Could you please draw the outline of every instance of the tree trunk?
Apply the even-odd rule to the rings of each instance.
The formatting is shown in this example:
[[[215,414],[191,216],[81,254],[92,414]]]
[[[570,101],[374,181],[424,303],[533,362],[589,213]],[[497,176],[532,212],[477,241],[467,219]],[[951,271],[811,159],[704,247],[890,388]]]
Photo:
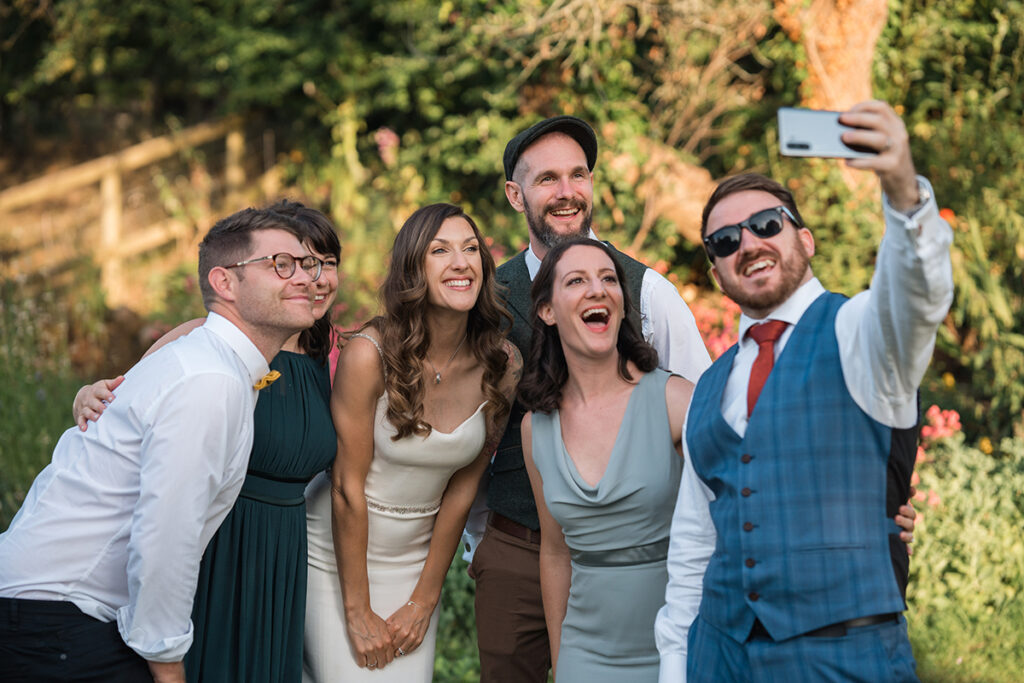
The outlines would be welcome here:
[[[872,69],[875,46],[888,17],[887,0],[812,0],[809,5],[805,0],[775,0],[775,17],[792,40],[803,45],[807,58],[808,77],[802,87],[802,103],[805,107],[843,111],[856,103],[872,98]],[[844,177],[849,187],[862,190],[875,189],[872,175],[847,170],[844,166]]]

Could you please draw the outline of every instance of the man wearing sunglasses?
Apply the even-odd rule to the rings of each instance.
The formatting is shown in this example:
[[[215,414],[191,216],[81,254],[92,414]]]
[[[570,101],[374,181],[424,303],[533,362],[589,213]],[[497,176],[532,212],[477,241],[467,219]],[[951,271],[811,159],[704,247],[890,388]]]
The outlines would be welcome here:
[[[263,382],[271,360],[290,336],[314,324],[311,286],[323,265],[300,243],[304,232],[292,219],[267,210],[246,209],[216,223],[199,246],[199,281],[209,318],[203,326],[145,358],[127,373],[103,420],[84,432],[74,427],[61,435],[50,464],[39,474],[9,528],[0,538],[0,681],[185,681],[182,658],[192,642],[191,611],[200,558],[208,541],[233,504],[243,482],[251,447],[257,384]]]
[[[937,328],[947,313],[953,294],[950,258],[951,229],[939,216],[928,182],[916,175],[904,124],[888,105],[877,101],[858,104],[840,117],[843,123],[858,129],[843,133],[843,142],[873,148],[877,155],[848,161],[848,167],[874,171],[881,182],[886,230],[880,246],[871,288],[850,299],[825,290],[810,270],[816,241],[801,217],[790,192],[777,182],[751,173],[722,181],[703,210],[702,232],[715,281],[741,307],[740,342],[716,361],[697,384],[686,423],[684,472],[672,530],[666,603],[657,617],[656,631],[662,658],[661,681],[917,681],[903,616],[909,559],[892,518],[908,491],[915,456],[918,415],[917,390],[932,353]],[[703,575],[703,591],[694,590],[695,581]]]

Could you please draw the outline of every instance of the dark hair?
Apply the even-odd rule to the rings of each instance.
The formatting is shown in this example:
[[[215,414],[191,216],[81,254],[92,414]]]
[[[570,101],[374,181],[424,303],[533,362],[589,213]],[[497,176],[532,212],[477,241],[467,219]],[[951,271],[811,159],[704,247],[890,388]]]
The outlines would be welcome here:
[[[701,232],[701,238],[706,237],[707,223],[709,215],[716,205],[730,195],[744,191],[761,191],[774,195],[791,211],[796,219],[798,227],[805,227],[804,222],[796,205],[792,193],[776,181],[760,174],[752,173],[747,173],[730,177],[719,183],[705,205],[702,213]]]
[[[298,202],[283,199],[267,207],[268,211],[294,219],[304,231],[302,241],[318,254],[340,258],[341,246],[337,233],[330,219],[321,212]],[[326,362],[334,342],[334,329],[330,319],[331,314],[329,310],[309,328],[301,332],[298,341],[300,347],[311,357],[323,363]]]
[[[630,310],[629,289],[625,280],[625,273],[611,248],[602,242],[583,237],[557,244],[550,249],[544,259],[531,288],[532,305],[530,315],[532,332],[529,359],[525,364],[527,370],[519,385],[518,398],[527,409],[549,413],[558,408],[561,401],[563,387],[568,379],[568,369],[557,326],[545,324],[538,315],[539,308],[552,300],[557,263],[568,250],[577,246],[597,248],[603,251],[612,262],[622,291],[624,312]],[[658,366],[657,351],[646,342],[626,315],[620,323],[616,347],[619,355],[618,372],[623,379],[629,381],[633,379],[628,370],[628,362],[632,361],[641,372],[650,372]]]
[[[510,405],[498,386],[505,374],[508,360],[502,328],[512,319],[501,304],[496,291],[495,266],[493,259],[475,222],[457,205],[438,203],[420,208],[407,219],[395,239],[388,271],[381,289],[384,314],[368,322],[379,330],[385,366],[385,384],[388,397],[387,417],[396,429],[395,440],[414,434],[427,436],[433,428],[423,420],[425,387],[423,375],[423,363],[430,345],[430,332],[424,320],[428,302],[428,285],[423,271],[428,248],[444,221],[454,217],[467,220],[479,243],[482,269],[479,296],[468,316],[466,344],[483,367],[482,390],[488,402],[483,411],[494,420],[507,414]]]
[[[209,282],[209,273],[213,268],[226,266],[244,260],[249,254],[252,248],[252,234],[257,231],[275,229],[284,230],[294,235],[301,241],[306,239],[306,233],[302,225],[292,218],[264,209],[247,208],[220,220],[214,224],[199,245],[198,276],[200,288],[204,304],[207,309],[217,300],[217,295]],[[237,269],[238,280],[244,280],[244,269]]]

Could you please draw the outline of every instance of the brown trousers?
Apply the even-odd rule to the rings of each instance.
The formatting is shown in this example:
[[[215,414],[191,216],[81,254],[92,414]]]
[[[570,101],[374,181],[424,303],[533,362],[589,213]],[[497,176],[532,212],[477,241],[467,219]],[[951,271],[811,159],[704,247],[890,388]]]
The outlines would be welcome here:
[[[541,595],[539,565],[539,546],[497,530],[488,524],[486,532],[475,553],[469,572],[476,583],[475,606],[482,683],[546,683],[551,665],[550,651]]]

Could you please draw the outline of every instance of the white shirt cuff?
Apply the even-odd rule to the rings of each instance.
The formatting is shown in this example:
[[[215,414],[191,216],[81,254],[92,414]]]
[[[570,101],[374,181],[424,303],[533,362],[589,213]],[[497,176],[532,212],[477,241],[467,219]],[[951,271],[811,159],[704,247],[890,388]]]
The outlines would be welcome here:
[[[659,683],[685,683],[686,679],[686,660],[685,656],[679,653],[670,653],[661,655],[659,674]]]

